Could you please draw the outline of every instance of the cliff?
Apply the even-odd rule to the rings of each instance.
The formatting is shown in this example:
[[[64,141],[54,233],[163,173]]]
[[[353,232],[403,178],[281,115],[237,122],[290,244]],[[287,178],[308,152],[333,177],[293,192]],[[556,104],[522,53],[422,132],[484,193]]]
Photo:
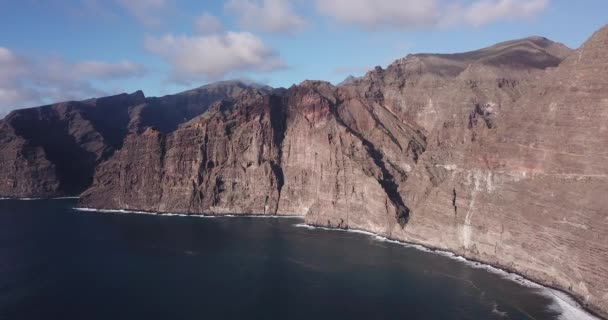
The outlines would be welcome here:
[[[217,84],[166,97],[145,99],[141,93],[16,111],[0,122],[0,178],[0,196],[49,196],[81,193],[81,206],[195,214],[257,214],[302,215],[310,224],[365,230],[392,238],[438,248],[508,269],[570,293],[599,314],[608,315],[608,198],[608,153],[608,26],[595,33],[582,47],[574,51],[542,37],[525,38],[462,54],[414,54],[337,86],[322,81],[306,81],[287,89],[274,89],[235,82]]]
[[[138,92],[76,102],[72,101],[34,108],[15,110],[0,121],[0,195],[6,197],[57,197],[78,195],[91,185],[95,168],[113,155],[115,151],[121,149],[127,135],[144,131],[147,127],[154,127],[165,132],[174,130],[178,125],[203,113],[215,102],[238,95],[250,86],[238,81],[227,81],[206,86],[181,93],[160,98],[145,98],[143,92]],[[271,88],[259,87],[260,92],[269,92]]]

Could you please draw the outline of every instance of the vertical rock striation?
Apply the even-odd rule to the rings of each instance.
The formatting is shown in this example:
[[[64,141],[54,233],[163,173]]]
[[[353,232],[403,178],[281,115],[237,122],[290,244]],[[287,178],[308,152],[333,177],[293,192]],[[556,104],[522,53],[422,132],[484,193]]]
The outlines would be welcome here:
[[[123,94],[78,102],[72,101],[34,108],[13,111],[4,119],[0,120],[0,196],[9,197],[55,197],[73,195],[78,195],[91,185],[93,174],[97,165],[109,158],[116,150],[121,149],[125,138],[130,133],[141,133],[149,127],[154,127],[164,132],[172,131],[179,125],[203,113],[215,102],[232,97],[253,86],[261,92],[270,92],[270,88],[247,84],[237,81],[227,81],[205,86],[178,94],[159,98],[145,98],[141,91],[130,94]]]
[[[189,213],[226,213],[230,212],[272,214],[276,213],[282,187],[284,183],[280,161],[281,142],[284,129],[284,115],[280,96],[265,93],[255,89],[242,91],[237,100],[226,100],[213,104],[207,112],[181,125],[174,132],[164,133],[150,127],[142,133],[133,133],[126,138],[124,147],[110,159],[99,166],[92,187],[82,194],[82,203],[86,205],[154,211]]]

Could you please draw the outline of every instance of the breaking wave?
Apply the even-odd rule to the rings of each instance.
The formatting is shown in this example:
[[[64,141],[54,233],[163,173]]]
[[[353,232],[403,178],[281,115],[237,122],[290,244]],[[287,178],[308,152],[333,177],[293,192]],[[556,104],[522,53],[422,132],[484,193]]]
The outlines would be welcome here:
[[[314,226],[304,223],[294,224],[294,227],[316,230],[337,231],[367,235],[378,241],[396,244],[406,247],[437,254],[466,264],[471,267],[478,269],[483,269],[506,279],[516,282],[521,285],[531,288],[538,289],[540,293],[547,297],[551,298],[552,302],[549,308],[559,314],[559,319],[564,320],[600,320],[588,312],[575,300],[565,293],[555,289],[546,287],[517,274],[489,265],[467,259],[448,251],[431,249],[421,245],[408,243],[387,238],[370,232],[353,229],[342,229]]]
[[[440,255],[466,264],[471,267],[478,269],[482,269],[519,284],[531,288],[538,289],[540,293],[547,297],[551,298],[552,304],[548,307],[552,310],[560,314],[559,319],[568,320],[600,320],[588,312],[576,301],[565,293],[558,290],[543,286],[520,275],[489,265],[467,259],[448,251],[433,249],[417,244],[408,243],[391,239],[366,231],[354,229],[349,230],[316,226],[311,225],[304,223],[298,223],[293,227],[315,230],[338,231],[366,235],[377,241],[401,245],[402,246]],[[84,212],[94,212],[124,214],[137,214],[161,216],[193,217],[202,218],[291,218],[302,218],[301,216],[277,215],[195,215],[128,210],[106,209],[80,208],[74,208],[74,210]]]
[[[207,218],[271,218],[275,219],[284,218],[301,218],[300,216],[286,215],[222,215],[224,214],[216,215],[181,214],[175,213],[167,213],[144,211],[129,210],[117,209],[105,209],[85,208],[78,207],[72,209],[74,210],[84,212],[113,213],[116,214],[137,214],[148,215],[174,217],[184,217]]]
[[[65,197],[45,198],[16,198],[4,197],[0,197],[0,200],[13,200],[24,201],[43,200],[56,200],[75,199],[79,199],[79,197]]]

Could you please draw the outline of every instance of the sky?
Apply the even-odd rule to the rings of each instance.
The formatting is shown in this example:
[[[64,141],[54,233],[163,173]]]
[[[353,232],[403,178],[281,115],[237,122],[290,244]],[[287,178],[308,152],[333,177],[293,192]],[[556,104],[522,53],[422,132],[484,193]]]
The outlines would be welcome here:
[[[360,76],[377,65],[384,67],[399,58],[411,53],[452,53],[477,49],[499,42],[538,34],[576,49],[596,30],[608,23],[608,0],[264,0],[0,0],[0,117],[14,109],[70,100],[76,100],[141,90],[149,97],[175,93],[220,80],[239,79],[258,82],[276,87],[288,87],[308,79],[325,80],[337,84],[349,75]]]

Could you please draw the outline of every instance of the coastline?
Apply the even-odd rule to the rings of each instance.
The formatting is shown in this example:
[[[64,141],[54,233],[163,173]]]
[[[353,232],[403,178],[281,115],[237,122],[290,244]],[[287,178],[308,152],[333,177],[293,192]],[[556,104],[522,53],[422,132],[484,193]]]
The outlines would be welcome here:
[[[236,214],[187,214],[171,213],[148,211],[129,210],[119,209],[100,209],[81,207],[74,207],[73,210],[83,212],[96,213],[94,212],[102,213],[125,214],[135,214],[146,215],[174,217],[182,217],[205,218],[273,218],[277,219],[284,218],[299,219],[303,220],[304,218],[302,216],[292,215],[273,215],[251,214],[246,214],[242,215]]]
[[[591,320],[608,320],[593,310],[584,306],[578,298],[564,290],[531,279],[517,272],[458,255],[449,251],[424,245],[392,239],[365,230],[353,229],[331,228],[309,224],[303,222],[292,225],[295,227],[313,230],[338,231],[365,235],[373,238],[374,240],[396,244],[425,252],[437,254],[464,263],[473,268],[483,269],[524,286],[541,290],[544,295],[552,299],[555,305],[556,311],[561,312],[560,319]],[[75,207],[71,209],[78,212],[97,213],[128,214],[133,214],[174,217],[209,218],[272,218],[276,219],[285,218],[304,220],[303,216],[292,215],[234,214],[180,214],[164,212],[117,209],[101,209],[81,207]],[[76,199],[80,197],[60,197],[56,198],[0,198],[0,200],[55,200]]]
[[[49,198],[39,197],[0,197],[0,200],[7,200],[24,201],[45,200],[61,200],[74,199],[78,199],[81,197],[75,196],[67,196],[63,197],[53,197]]]
[[[313,230],[336,231],[366,235],[378,241],[400,245],[407,248],[412,248],[424,252],[437,254],[465,264],[473,268],[482,269],[495,274],[524,286],[536,289],[541,290],[544,295],[552,299],[561,312],[560,319],[569,320],[607,320],[604,317],[590,309],[585,307],[575,296],[561,289],[540,283],[514,271],[510,270],[458,255],[452,252],[415,243],[406,242],[385,237],[365,230],[353,229],[330,228],[322,226],[317,226],[305,223],[301,223],[293,226]]]

